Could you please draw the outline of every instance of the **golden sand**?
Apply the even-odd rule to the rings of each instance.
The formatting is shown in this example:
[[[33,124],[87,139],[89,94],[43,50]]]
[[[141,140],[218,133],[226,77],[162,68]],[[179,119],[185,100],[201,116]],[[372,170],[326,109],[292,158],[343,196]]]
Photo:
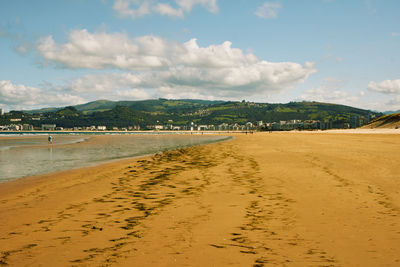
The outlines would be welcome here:
[[[173,151],[138,159],[129,159],[102,165],[18,180],[0,185],[0,263],[12,266],[278,266],[400,266],[400,135],[384,134],[257,133],[236,135],[232,141]]]

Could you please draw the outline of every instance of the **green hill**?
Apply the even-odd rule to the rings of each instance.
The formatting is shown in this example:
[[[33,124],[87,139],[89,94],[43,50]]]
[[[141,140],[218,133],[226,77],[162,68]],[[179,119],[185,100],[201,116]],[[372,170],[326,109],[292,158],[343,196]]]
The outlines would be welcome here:
[[[97,111],[102,111],[109,110],[113,108],[117,105],[115,101],[103,100],[99,100],[91,102],[90,102],[83,104],[74,106],[78,111],[86,113],[91,113]]]
[[[155,99],[153,100],[125,101],[119,101],[99,100],[86,103],[74,106],[77,110],[85,114],[89,114],[94,112],[111,110],[117,106],[124,106],[132,108],[136,110],[144,111],[149,112],[180,112],[195,109],[214,104],[224,103],[224,101],[195,100],[187,99],[177,100],[159,99]],[[27,113],[35,114],[42,113],[54,112],[63,108],[56,108],[46,108],[34,110],[24,111]]]
[[[223,123],[232,124],[244,124],[248,122],[276,122],[292,120],[310,120],[329,121],[334,128],[341,128],[350,121],[351,116],[366,117],[378,117],[382,114],[367,110],[342,105],[314,102],[292,102],[285,104],[277,104],[230,101],[215,101],[183,99],[179,100],[160,99],[132,101],[116,101],[100,100],[65,108],[50,108],[20,112],[11,112],[0,119],[0,125],[8,125],[11,118],[23,118],[22,122],[38,126],[45,123],[50,123],[62,127],[79,127],[95,125],[104,125],[108,127],[125,127],[137,125],[144,129],[147,125],[164,124],[171,124],[179,126],[188,125],[192,122],[199,125],[218,125]],[[41,121],[32,119],[39,116]]]

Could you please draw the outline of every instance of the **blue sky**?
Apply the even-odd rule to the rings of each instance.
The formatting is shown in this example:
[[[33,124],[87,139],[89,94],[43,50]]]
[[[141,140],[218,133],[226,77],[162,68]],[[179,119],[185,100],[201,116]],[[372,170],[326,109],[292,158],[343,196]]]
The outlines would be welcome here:
[[[100,99],[121,100],[133,100],[155,98],[188,98],[256,101],[261,102],[284,102],[310,100],[342,104],[380,111],[400,109],[400,6],[400,0],[282,0],[278,1],[242,0],[62,0],[13,1],[1,0],[0,6],[0,107],[8,110],[71,105]]]

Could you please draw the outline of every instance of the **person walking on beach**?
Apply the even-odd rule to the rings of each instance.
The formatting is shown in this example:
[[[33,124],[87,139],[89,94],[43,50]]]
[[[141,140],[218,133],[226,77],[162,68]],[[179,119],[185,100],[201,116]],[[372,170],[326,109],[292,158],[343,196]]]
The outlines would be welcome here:
[[[48,143],[51,144],[52,144],[52,137],[50,134],[48,137]]]

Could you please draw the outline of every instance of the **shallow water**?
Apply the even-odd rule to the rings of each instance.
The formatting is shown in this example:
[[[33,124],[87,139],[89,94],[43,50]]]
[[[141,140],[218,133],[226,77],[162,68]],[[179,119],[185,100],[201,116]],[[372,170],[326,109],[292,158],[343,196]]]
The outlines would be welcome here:
[[[83,136],[71,135],[55,136],[52,144],[48,144],[47,135],[40,135],[42,136],[10,137],[0,139],[0,182],[11,180],[23,177],[48,173],[63,170],[93,165],[111,160],[150,154],[170,149],[214,142],[227,139],[227,137],[218,136],[172,135],[144,135],[116,136],[98,137],[98,139],[92,139],[87,135]]]

